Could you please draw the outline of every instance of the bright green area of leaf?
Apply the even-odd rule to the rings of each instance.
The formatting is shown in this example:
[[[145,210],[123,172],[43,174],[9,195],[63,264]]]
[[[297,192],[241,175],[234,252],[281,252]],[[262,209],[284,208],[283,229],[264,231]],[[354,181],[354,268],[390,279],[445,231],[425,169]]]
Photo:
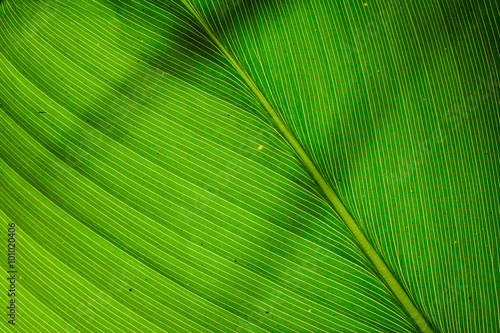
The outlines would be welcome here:
[[[495,1],[417,2],[252,1],[64,0],[3,0],[0,9],[0,219],[6,236],[8,222],[16,222],[17,322],[15,329],[3,319],[1,329],[25,332],[211,332],[414,332],[416,327],[350,233],[245,80],[215,44],[216,37],[249,74],[343,202],[435,332],[494,332],[499,330],[499,147],[500,63],[499,6]],[[8,305],[7,293],[2,292],[1,303]],[[208,24],[215,35],[208,34],[202,23]]]

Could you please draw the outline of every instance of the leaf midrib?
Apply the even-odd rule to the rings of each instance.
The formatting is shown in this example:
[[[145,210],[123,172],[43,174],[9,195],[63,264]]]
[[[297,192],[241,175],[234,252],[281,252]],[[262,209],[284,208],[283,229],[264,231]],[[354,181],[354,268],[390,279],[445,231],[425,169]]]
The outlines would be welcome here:
[[[398,301],[420,331],[424,333],[432,333],[433,331],[420,311],[413,303],[406,292],[375,249],[358,225],[343,203],[323,177],[315,165],[289,128],[281,119],[270,103],[254,81],[242,66],[219,39],[209,25],[190,3],[186,0],[181,0],[188,10],[196,19],[211,40],[242,78],[249,88],[272,119],[275,125],[297,154],[299,158],[314,180],[322,190],[327,199],[328,204],[336,211],[353,235],[359,246],[383,281]]]

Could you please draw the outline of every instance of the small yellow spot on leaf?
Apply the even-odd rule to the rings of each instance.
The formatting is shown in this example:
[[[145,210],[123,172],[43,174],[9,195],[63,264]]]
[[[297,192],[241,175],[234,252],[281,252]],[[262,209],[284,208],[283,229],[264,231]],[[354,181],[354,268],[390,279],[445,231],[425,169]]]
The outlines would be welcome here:
[[[311,312],[311,309],[309,309],[308,312]]]
[[[261,144],[258,148],[258,150],[262,150],[263,148],[263,146]]]
[[[363,6],[368,6],[368,4],[367,3],[363,3]]]

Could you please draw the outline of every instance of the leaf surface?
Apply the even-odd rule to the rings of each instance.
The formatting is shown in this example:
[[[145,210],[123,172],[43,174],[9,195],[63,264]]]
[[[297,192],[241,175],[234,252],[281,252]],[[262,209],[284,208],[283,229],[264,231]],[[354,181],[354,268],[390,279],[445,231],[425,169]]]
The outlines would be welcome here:
[[[161,332],[414,332],[426,326],[434,332],[496,332],[499,328],[498,280],[499,192],[499,107],[500,103],[498,5],[492,1],[355,3],[324,1],[104,1],[44,1],[4,0],[0,5],[0,217],[3,226],[15,221],[18,271],[16,330],[30,332]],[[329,187],[391,273],[425,325],[419,325],[347,223],[345,217],[324,190]]]

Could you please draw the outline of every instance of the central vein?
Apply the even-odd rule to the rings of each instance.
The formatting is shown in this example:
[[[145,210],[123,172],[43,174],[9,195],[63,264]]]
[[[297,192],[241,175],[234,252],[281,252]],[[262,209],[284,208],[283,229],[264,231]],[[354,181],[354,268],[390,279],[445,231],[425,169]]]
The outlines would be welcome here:
[[[330,203],[335,210],[349,229],[363,251],[375,268],[385,283],[421,332],[428,333],[432,333],[433,331],[423,316],[414,304],[388,267],[364,234],[361,230],[352,216],[330,186],[325,180],[309,156],[290,130],[281,119],[277,113],[254,81],[242,66],[222,43],[210,27],[196,10],[185,0],[182,1],[189,11],[199,22],[213,42],[219,49],[245,82],[271,117],[277,127],[288,142],[293,148],[315,181],[322,190]]]

